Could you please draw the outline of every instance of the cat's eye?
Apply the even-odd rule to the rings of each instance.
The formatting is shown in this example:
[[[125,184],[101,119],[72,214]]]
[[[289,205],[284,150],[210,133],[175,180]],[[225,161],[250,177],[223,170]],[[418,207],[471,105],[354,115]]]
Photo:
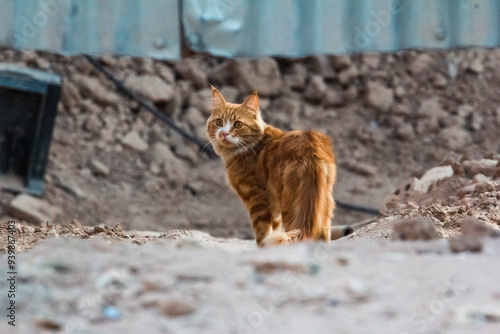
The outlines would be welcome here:
[[[216,119],[215,124],[217,125],[215,126],[222,127],[223,125],[223,120],[221,119]]]
[[[237,129],[238,129],[242,128],[243,124],[242,122],[238,121],[237,120],[234,124],[234,128]]]

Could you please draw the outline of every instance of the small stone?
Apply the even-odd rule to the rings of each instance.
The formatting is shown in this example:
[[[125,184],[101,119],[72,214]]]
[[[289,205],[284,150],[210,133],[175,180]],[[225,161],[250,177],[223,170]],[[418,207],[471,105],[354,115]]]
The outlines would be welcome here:
[[[394,95],[398,98],[402,98],[406,93],[406,91],[404,87],[402,86],[397,86],[394,91]]]
[[[348,89],[344,91],[343,96],[343,103],[346,104],[356,101],[358,97],[358,90],[355,85],[353,85],[348,88]]]
[[[483,248],[483,243],[480,237],[470,235],[466,235],[464,236],[462,235],[449,239],[449,244],[451,251],[456,253],[465,252],[481,252]]]
[[[460,227],[460,232],[467,235],[474,234],[485,237],[489,237],[496,238],[500,237],[500,230],[492,228],[480,220],[472,218],[465,218],[458,222],[458,224]]]
[[[55,332],[60,331],[63,327],[63,323],[57,320],[53,319],[39,319],[35,321],[35,326],[45,331]]]
[[[90,115],[94,114],[98,114],[100,112],[101,108],[95,104],[93,102],[91,99],[85,99],[80,105],[80,109],[82,113],[86,113]]]
[[[176,77],[174,72],[169,66],[160,64],[155,64],[155,73],[156,73],[168,84],[174,84],[176,80]]]
[[[60,208],[52,205],[45,201],[26,195],[22,194],[15,197],[6,207],[8,213],[13,216],[33,224],[41,225],[49,221],[54,222],[62,213]]]
[[[380,64],[380,54],[378,53],[363,53],[362,55],[363,63],[367,65],[369,68],[374,69],[378,68]]]
[[[353,66],[350,66],[350,67],[342,71],[338,74],[338,80],[341,84],[345,86],[349,85],[352,81],[354,79],[359,75],[359,71]]]
[[[148,145],[140,136],[137,131],[130,131],[126,136],[121,139],[121,142],[126,146],[137,151],[142,152],[146,151],[148,149]]]
[[[347,169],[355,173],[366,176],[372,176],[376,174],[378,170],[375,166],[367,164],[360,162],[345,162],[341,165],[343,166]]]
[[[445,155],[445,156],[441,161],[440,165],[451,165],[456,162],[459,163],[461,159],[461,157],[458,153],[454,152],[450,152]]]
[[[441,131],[441,134],[438,139],[438,142],[444,146],[452,150],[459,150],[469,145],[473,142],[470,133],[461,127],[459,126],[453,126],[445,129]]]
[[[119,103],[120,99],[118,95],[114,92],[106,87],[100,82],[98,78],[78,74],[73,77],[73,81],[78,87],[81,93],[84,97],[92,99],[98,104],[105,106],[115,106]]]
[[[150,166],[149,170],[152,174],[156,175],[160,173],[161,169],[159,168],[161,167],[156,164],[157,163],[152,163]]]
[[[264,58],[254,59],[253,60],[241,58],[234,60],[234,76],[238,78],[237,82],[240,86],[240,89],[249,93],[257,89],[259,95],[266,97],[280,95],[283,85],[283,84],[278,64],[276,60],[265,56]]]
[[[117,58],[113,56],[112,56],[102,55],[104,56],[99,56],[99,61],[105,65],[112,68],[117,66],[118,64]]]
[[[98,160],[94,159],[90,159],[89,162],[89,167],[93,174],[97,176],[105,176],[109,175],[110,171],[110,168],[105,164]]]
[[[154,103],[165,103],[174,100],[175,91],[172,85],[168,84],[164,81],[158,77],[153,75],[136,75],[134,74],[127,77],[125,84],[131,89],[135,91],[143,97],[149,100]]]
[[[484,66],[482,61],[483,60],[478,57],[477,57],[469,64],[468,69],[469,70],[474,73],[477,74],[479,74],[483,72],[484,70]]]
[[[482,129],[483,121],[484,121],[483,118],[479,112],[473,112],[471,115],[469,122],[470,127],[472,131],[479,131]]]
[[[21,52],[21,61],[26,64],[31,63],[33,63],[37,58],[38,57],[36,51],[32,50],[26,50]]]
[[[378,82],[368,82],[366,89],[366,100],[369,105],[377,109],[377,110],[385,112],[388,111],[394,101],[393,93],[392,89],[389,88]]]
[[[435,184],[439,181],[453,176],[453,168],[450,166],[439,166],[430,169],[419,179],[415,183],[413,188],[415,192],[416,191],[424,193],[429,193],[431,185]]]
[[[195,312],[196,308],[193,304],[189,303],[181,298],[179,297],[175,297],[161,305],[161,310],[164,315],[173,318],[185,316]]]
[[[431,64],[432,64],[433,60],[429,55],[424,53],[418,56],[414,59],[410,65],[410,70],[413,75],[419,74],[427,70]]]
[[[465,171],[461,163],[455,161],[450,164],[453,170],[453,174],[457,176],[464,177],[465,177]]]
[[[391,110],[392,114],[400,116],[409,116],[410,114],[410,110],[408,106],[404,104],[397,103],[393,105],[392,104]]]
[[[476,184],[474,188],[474,193],[478,193],[478,194],[482,193],[491,192],[495,191],[495,185],[490,182],[484,182],[482,183]]]
[[[327,85],[325,83],[323,79],[320,75],[313,75],[309,80],[304,93],[304,98],[309,100],[312,101],[316,101],[316,102],[321,100],[327,89]]]
[[[401,219],[395,222],[393,232],[392,238],[398,240],[428,240],[437,239],[438,236],[433,221],[429,219],[417,218],[410,218],[406,219]]]
[[[351,60],[349,56],[341,55],[335,55],[330,57],[330,61],[332,65],[336,70],[340,70],[349,67],[351,64]]]
[[[168,146],[163,143],[159,142],[156,142],[152,147],[147,156],[148,156],[149,161],[156,164],[161,165],[169,161],[177,159]]]
[[[300,90],[300,91],[304,90],[307,76],[307,70],[302,63],[294,63],[289,69],[283,76],[284,84],[288,87],[292,89]]]
[[[437,74],[434,78],[433,80],[433,84],[435,88],[445,88],[448,83],[447,79],[442,75],[441,74]]]
[[[479,160],[471,160],[463,161],[462,164],[467,174],[471,176],[480,173],[486,175],[484,176],[493,177],[496,171],[496,166],[498,162],[497,160],[489,159],[483,159]]]
[[[462,155],[461,161],[468,161],[466,160],[474,161],[478,161],[483,159],[483,154],[481,148],[477,145],[471,145],[464,149],[464,151]]]
[[[201,58],[184,58],[176,63],[175,70],[182,78],[186,79],[191,81],[197,89],[205,88],[208,84],[207,77],[206,73],[201,69],[200,64]]]
[[[321,76],[326,79],[331,79],[335,78],[336,74],[334,70],[332,69],[330,61],[326,55],[315,55],[310,57],[313,67],[315,72]]]
[[[473,107],[470,105],[465,104],[458,107],[457,112],[458,116],[459,116],[462,118],[466,118],[470,116],[474,111],[474,107]]]
[[[280,116],[289,119],[291,119],[299,115],[302,109],[302,103],[297,97],[292,95],[293,96],[286,96],[279,98],[275,99],[272,103],[271,110],[268,117],[269,121],[277,121],[276,116]]]
[[[188,123],[190,125],[194,128],[199,127],[203,127],[204,126],[206,122],[206,118],[204,116],[197,108],[193,107],[189,107],[186,111],[184,118]]]
[[[77,87],[72,81],[68,80],[65,80],[62,87],[61,97],[61,101],[66,108],[71,108],[76,106],[80,103],[81,99],[81,96]]]
[[[135,59],[137,63],[138,71],[141,74],[153,75],[156,73],[153,59],[146,57],[140,57]]]
[[[212,109],[213,102],[212,99],[212,90],[209,88],[201,90],[200,90],[196,92],[191,95],[191,99],[189,102],[190,106],[194,107],[202,112],[207,118],[210,116]]]
[[[329,107],[333,107],[340,106],[344,105],[344,97],[341,93],[334,89],[327,89],[326,93],[323,95],[322,104],[324,106]]]
[[[94,69],[94,68],[90,62],[82,56],[77,56],[72,59],[72,64],[76,67],[77,71],[76,72],[82,75],[90,75],[90,74]]]
[[[83,128],[88,131],[94,134],[98,134],[102,129],[103,125],[97,114],[93,114],[88,117],[87,118],[83,125]]]
[[[401,124],[396,130],[396,133],[398,138],[406,141],[410,141],[414,139],[415,139],[415,133],[412,125],[408,123],[403,123],[405,124]]]
[[[491,228],[487,226],[482,222],[476,219],[470,218],[465,218],[459,222],[461,229],[459,235],[449,240],[449,244],[452,251],[457,253],[462,252],[481,252],[483,248],[483,239],[487,237],[493,237],[495,238],[500,236],[500,231]]]
[[[475,184],[472,184],[468,185],[458,189],[456,192],[457,197],[460,199],[461,199],[466,195],[472,194],[473,193],[475,188]]]
[[[500,162],[500,153],[498,153],[494,151],[491,151],[484,154],[484,156],[485,159],[499,160]],[[472,159],[468,159],[466,160],[470,160]]]
[[[195,163],[198,159],[198,150],[197,146],[184,140],[180,140],[182,141],[176,143],[175,148],[175,154],[179,157],[188,161],[192,163]]]
[[[423,101],[417,111],[417,113],[418,117],[423,118],[433,118],[437,119],[442,116],[446,114],[445,113],[440,104],[439,99],[438,97],[434,97]]]

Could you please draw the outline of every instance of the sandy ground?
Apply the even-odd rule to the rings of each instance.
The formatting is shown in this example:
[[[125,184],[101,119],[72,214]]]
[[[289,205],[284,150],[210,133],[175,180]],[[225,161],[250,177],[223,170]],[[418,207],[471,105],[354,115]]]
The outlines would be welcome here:
[[[446,240],[421,242],[342,240],[326,244],[303,243],[287,247],[277,247],[261,250],[246,241],[227,241],[213,240],[204,234],[177,240],[163,238],[141,245],[96,237],[85,240],[63,237],[56,237],[43,241],[34,249],[17,255],[18,273],[16,285],[17,327],[7,326],[5,318],[0,324],[0,333],[312,333],[498,333],[500,329],[500,290],[497,283],[500,279],[497,265],[500,254],[500,239],[485,240],[482,254],[451,253]],[[6,291],[6,276],[2,271],[0,289]],[[2,305],[7,303],[6,294],[1,294]],[[228,251],[228,242],[235,246]],[[6,256],[1,256],[0,261],[5,262]]]

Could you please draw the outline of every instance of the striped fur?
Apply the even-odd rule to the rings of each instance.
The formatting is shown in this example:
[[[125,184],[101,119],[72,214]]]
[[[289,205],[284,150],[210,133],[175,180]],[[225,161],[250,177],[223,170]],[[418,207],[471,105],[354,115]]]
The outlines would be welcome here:
[[[336,176],[335,161],[329,137],[314,131],[298,131],[284,132],[263,122],[259,113],[259,101],[256,93],[251,94],[242,104],[228,103],[213,86],[213,107],[212,114],[206,123],[208,136],[217,154],[224,160],[231,186],[242,200],[250,214],[258,246],[264,246],[289,243],[308,239],[329,241],[331,221],[333,217],[334,203],[332,192]]]

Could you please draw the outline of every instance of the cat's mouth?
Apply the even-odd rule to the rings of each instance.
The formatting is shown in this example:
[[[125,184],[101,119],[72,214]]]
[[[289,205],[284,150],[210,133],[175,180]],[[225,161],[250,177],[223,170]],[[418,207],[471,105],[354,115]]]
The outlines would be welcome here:
[[[230,138],[224,137],[226,138],[219,138],[218,141],[221,146],[227,147],[231,147],[235,145],[235,144]]]

